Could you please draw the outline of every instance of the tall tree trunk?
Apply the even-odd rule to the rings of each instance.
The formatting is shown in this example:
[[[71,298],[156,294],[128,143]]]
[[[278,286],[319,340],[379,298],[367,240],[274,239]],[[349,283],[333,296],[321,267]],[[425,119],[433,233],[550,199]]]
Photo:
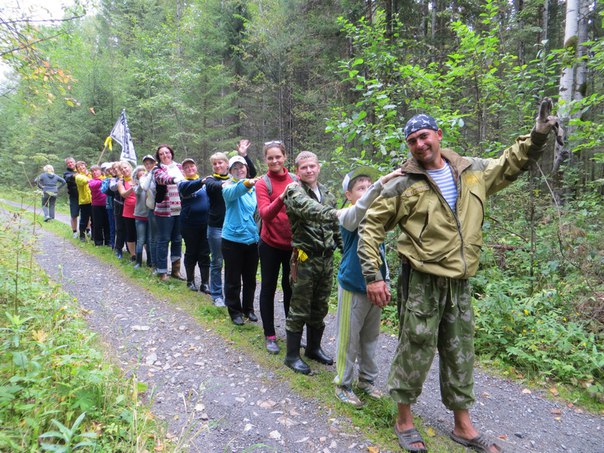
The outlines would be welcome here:
[[[571,107],[575,75],[575,65],[573,64],[563,68],[559,88],[559,99],[558,116],[564,127],[567,132],[570,118]],[[566,6],[566,18],[564,44],[565,48],[570,48],[570,51],[576,54],[576,50],[578,45],[578,21],[580,0],[568,0]],[[553,168],[553,172],[556,176],[557,182],[561,183],[560,167],[563,162],[568,158],[569,154],[568,143],[563,146],[556,146],[556,150]],[[560,189],[559,183],[557,188]]]
[[[547,43],[549,35],[549,25],[550,5],[549,0],[544,0],[542,15],[542,32],[540,37],[540,41],[544,43],[544,47],[549,47]]]
[[[516,0],[516,14],[518,18],[518,25],[521,30],[525,29],[524,28],[524,22],[522,18],[522,12],[524,8],[524,4],[523,0]],[[524,40],[520,40],[518,44],[518,60],[520,64],[525,64],[525,45]]]
[[[436,37],[437,19],[437,11],[438,7],[437,2],[436,0],[433,0],[429,3],[431,3],[431,40],[434,45]]]
[[[589,0],[580,0],[580,6],[578,22],[578,44],[577,55],[579,59],[575,74],[575,81],[573,97],[573,101],[577,102],[583,99],[586,95],[587,81],[587,67],[584,59],[587,55],[588,50],[584,43],[588,41],[589,35],[588,31],[589,23]],[[583,172],[581,179],[583,184],[587,178],[586,173],[590,165],[590,160],[588,157],[589,152],[581,152],[580,161],[585,161],[585,167],[582,167]],[[580,117],[579,112],[572,117]]]

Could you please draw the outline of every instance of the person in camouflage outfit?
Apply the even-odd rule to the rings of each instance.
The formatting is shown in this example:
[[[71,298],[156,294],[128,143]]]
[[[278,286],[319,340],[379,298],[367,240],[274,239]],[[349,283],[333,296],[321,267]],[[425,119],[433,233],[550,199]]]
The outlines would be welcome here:
[[[402,167],[404,175],[389,182],[372,205],[360,225],[358,251],[369,300],[381,307],[390,301],[390,293],[379,270],[381,263],[379,245],[385,240],[386,232],[398,226],[402,229],[396,245],[403,264],[399,285],[401,302],[399,341],[388,379],[389,393],[397,403],[398,415],[394,429],[402,448],[411,452],[427,452],[426,444],[414,426],[411,405],[417,400],[437,349],[439,353],[441,397],[446,407],[454,412],[454,428],[450,435],[453,440],[465,446],[486,452],[501,452],[502,448],[475,429],[469,415],[469,407],[474,403],[473,384],[474,352],[474,318],[468,279],[477,272],[481,245],[485,198],[513,182],[523,170],[543,153],[550,129],[557,127],[557,119],[551,115],[552,101],[546,98],[542,103],[535,127],[529,135],[519,137],[514,145],[504,151],[499,158],[489,159],[463,157],[449,149],[441,148],[442,132],[433,117],[425,114],[416,115],[406,123],[405,134],[411,157]]]
[[[289,312],[286,320],[287,350],[285,364],[296,372],[310,374],[310,367],[300,357],[300,347],[303,328],[307,325],[307,336],[306,357],[328,365],[333,364],[333,360],[321,348],[321,341],[325,327],[324,319],[328,311],[328,300],[331,292],[333,273],[333,253],[336,248],[342,249],[342,242],[337,217],[336,200],[326,187],[318,182],[320,167],[317,156],[310,151],[303,151],[295,158],[295,167],[300,183],[291,183],[286,189],[284,199],[287,214],[291,222],[293,251],[290,276],[292,289],[292,295]]]

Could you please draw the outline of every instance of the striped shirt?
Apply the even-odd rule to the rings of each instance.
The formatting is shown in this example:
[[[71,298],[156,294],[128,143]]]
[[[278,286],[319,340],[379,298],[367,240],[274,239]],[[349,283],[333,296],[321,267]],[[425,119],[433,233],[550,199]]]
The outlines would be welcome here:
[[[451,208],[454,213],[456,211],[457,189],[449,163],[445,160],[445,166],[438,170],[426,170],[439,188],[443,196]]]

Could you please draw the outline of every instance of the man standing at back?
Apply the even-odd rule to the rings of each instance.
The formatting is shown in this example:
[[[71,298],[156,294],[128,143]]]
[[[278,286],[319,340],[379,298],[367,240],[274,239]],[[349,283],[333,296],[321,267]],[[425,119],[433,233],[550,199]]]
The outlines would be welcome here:
[[[76,160],[72,157],[67,157],[65,160],[66,169],[63,178],[66,182],[67,186],[67,191],[69,198],[69,202],[72,232],[75,239],[79,236],[77,231],[78,225],[79,208],[78,191],[75,176],[77,174],[76,165]]]
[[[550,113],[552,106],[551,100],[544,99],[535,127],[529,135],[522,136],[497,159],[465,158],[449,149],[441,148],[442,132],[434,118],[426,114],[415,115],[405,126],[406,141],[412,156],[402,167],[404,175],[389,182],[368,211],[360,226],[358,252],[367,286],[367,296],[375,305],[384,306],[390,301],[390,293],[379,270],[381,262],[379,247],[388,232],[398,225],[402,231],[397,242],[397,251],[402,263],[399,291],[401,302],[399,341],[388,379],[389,392],[399,407],[395,429],[401,448],[411,452],[427,452],[426,444],[414,426],[411,404],[417,402],[437,348],[439,353],[441,398],[446,407],[454,412],[454,428],[450,435],[455,442],[486,452],[502,452],[502,448],[477,431],[469,417],[469,409],[474,402],[473,385],[474,351],[474,318],[468,281],[477,271],[482,240],[482,225],[486,198],[513,182],[523,170],[543,153],[548,134],[557,121]]]

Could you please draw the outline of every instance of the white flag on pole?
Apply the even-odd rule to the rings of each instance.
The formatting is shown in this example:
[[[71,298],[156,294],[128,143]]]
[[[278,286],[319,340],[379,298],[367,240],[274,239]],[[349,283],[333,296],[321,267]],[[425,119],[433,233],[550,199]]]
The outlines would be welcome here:
[[[121,113],[110,134],[110,137],[116,141],[122,146],[122,150],[120,160],[126,160],[132,162],[135,166],[137,163],[137,159],[130,132],[128,127],[125,110],[124,108]]]

